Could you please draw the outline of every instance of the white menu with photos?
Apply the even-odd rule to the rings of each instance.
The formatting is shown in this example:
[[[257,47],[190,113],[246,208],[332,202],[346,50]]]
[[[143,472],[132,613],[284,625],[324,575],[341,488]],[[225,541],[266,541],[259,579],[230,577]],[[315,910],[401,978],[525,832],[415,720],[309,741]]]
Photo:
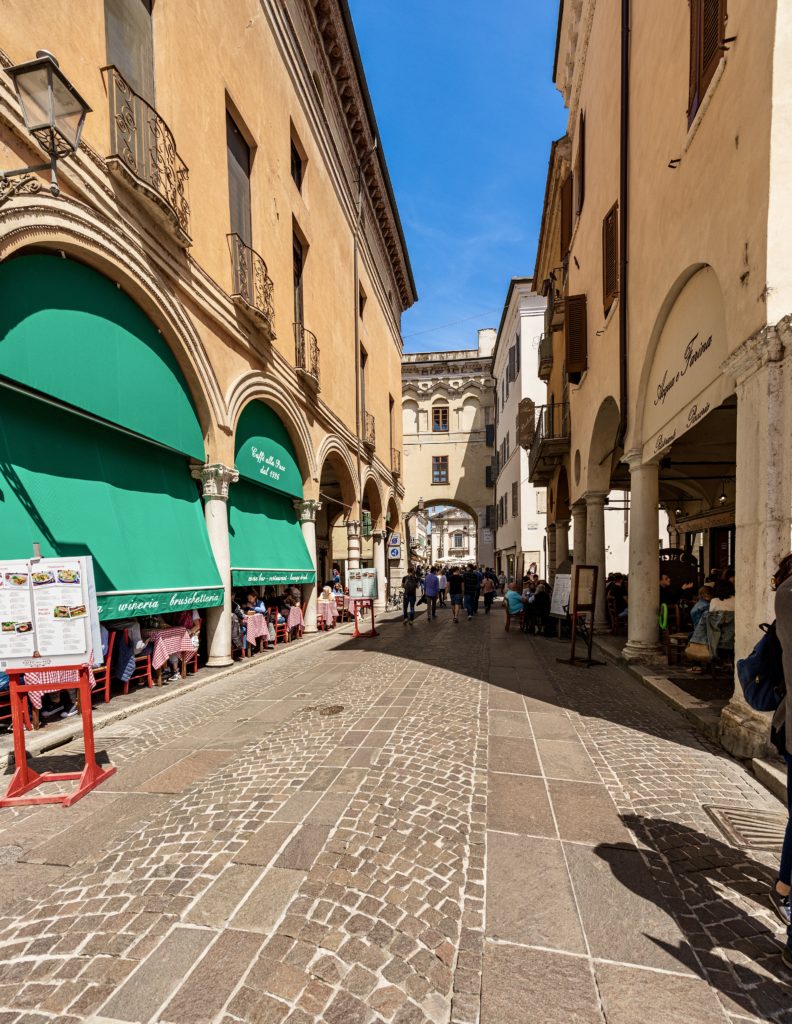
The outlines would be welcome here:
[[[29,560],[0,561],[0,670],[85,664],[90,660],[95,666],[103,661],[92,558],[83,556],[58,558],[33,558]]]

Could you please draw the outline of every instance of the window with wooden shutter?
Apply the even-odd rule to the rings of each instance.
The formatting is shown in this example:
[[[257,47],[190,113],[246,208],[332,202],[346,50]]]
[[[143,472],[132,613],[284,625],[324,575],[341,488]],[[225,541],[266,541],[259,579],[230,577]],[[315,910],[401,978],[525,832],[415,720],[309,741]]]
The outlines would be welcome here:
[[[231,232],[238,235],[246,246],[252,247],[251,207],[250,189],[251,157],[250,148],[242,132],[229,112],[226,112],[227,146],[227,158]]]
[[[694,119],[721,58],[727,14],[727,0],[689,0],[690,10],[690,71],[688,113],[688,125]]]
[[[609,312],[611,306],[619,291],[619,258],[618,235],[618,202],[608,212],[603,220],[602,239],[603,289],[603,302],[605,314]]]
[[[577,156],[575,165],[574,178],[576,195],[575,206],[575,216],[579,217],[581,213],[583,206],[585,194],[585,114],[581,110],[579,118]]]
[[[518,487],[518,482],[513,482],[511,491],[512,505],[512,518],[517,517],[519,508]]]
[[[508,380],[512,382],[516,380],[516,363],[515,346],[513,346],[509,349],[508,358]]]
[[[575,384],[579,383],[581,377],[587,368],[587,328],[586,295],[572,295],[565,298],[565,315],[564,330],[566,371],[569,381]]]
[[[568,253],[571,241],[573,222],[573,176],[571,173],[561,187],[560,206],[561,223],[560,230],[560,257],[563,261]]]

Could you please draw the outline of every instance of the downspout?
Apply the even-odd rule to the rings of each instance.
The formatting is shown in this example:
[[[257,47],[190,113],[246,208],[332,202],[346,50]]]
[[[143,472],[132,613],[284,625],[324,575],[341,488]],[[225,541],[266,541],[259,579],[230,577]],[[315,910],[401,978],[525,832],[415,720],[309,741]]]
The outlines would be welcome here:
[[[630,82],[629,69],[631,0],[622,0],[621,8],[620,138],[619,195],[619,253],[620,257],[619,276],[619,336],[620,412],[616,448],[623,448],[627,430],[628,410],[628,261],[629,185],[629,108]]]

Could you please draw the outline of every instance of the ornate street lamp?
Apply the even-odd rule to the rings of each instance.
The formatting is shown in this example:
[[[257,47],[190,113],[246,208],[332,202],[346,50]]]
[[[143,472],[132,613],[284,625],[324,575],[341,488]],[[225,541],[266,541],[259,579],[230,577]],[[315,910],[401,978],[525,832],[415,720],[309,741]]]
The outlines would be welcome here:
[[[0,203],[31,182],[33,173],[49,168],[51,177],[50,190],[55,197],[59,194],[57,179],[57,161],[75,152],[78,148],[85,119],[91,109],[62,72],[55,57],[47,51],[39,50],[34,60],[5,69],[13,81],[26,127],[49,157],[49,162],[0,173]],[[13,187],[9,187],[5,182],[12,177],[23,178]]]

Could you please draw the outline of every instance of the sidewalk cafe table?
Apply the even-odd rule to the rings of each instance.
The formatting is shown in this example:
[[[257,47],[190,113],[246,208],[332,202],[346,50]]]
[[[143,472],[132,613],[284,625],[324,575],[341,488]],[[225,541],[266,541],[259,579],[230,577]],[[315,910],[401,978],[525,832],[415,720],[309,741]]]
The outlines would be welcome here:
[[[317,612],[319,620],[325,622],[325,628],[329,628],[334,626],[339,614],[337,604],[335,599],[325,600],[320,599],[317,603]]]
[[[80,669],[55,668],[46,670],[36,670],[35,683],[42,688],[29,691],[28,696],[33,711],[32,718],[33,729],[38,729],[40,725],[40,713],[42,706],[42,694],[48,692],[56,692],[63,689],[65,684],[69,684],[71,688],[77,689],[80,681]],[[95,689],[96,683],[92,667],[88,666],[88,674],[91,690]],[[51,686],[50,691],[44,688],[45,684]]]
[[[264,642],[263,646],[266,647],[269,641],[269,629],[267,619],[263,613],[258,612],[251,614],[246,614],[244,622],[246,627],[246,631],[248,646],[256,647],[259,640],[263,638]]]
[[[299,633],[302,637],[304,626],[304,621],[301,608],[297,606],[292,606],[289,611],[287,621],[287,625],[290,632],[295,629],[299,630]]]
[[[165,629],[145,629],[141,631],[144,639],[148,641],[152,649],[152,667],[156,673],[155,685],[162,686],[162,669],[170,656],[177,654],[192,654],[195,650],[190,632],[182,627],[170,627]]]

